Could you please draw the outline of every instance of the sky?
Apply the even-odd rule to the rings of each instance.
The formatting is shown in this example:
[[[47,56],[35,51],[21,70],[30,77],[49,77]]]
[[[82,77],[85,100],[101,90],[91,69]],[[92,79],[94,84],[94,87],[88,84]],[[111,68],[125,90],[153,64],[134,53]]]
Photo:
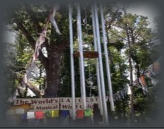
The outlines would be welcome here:
[[[156,23],[155,18],[159,16],[159,14],[157,8],[154,8],[156,7],[150,4],[136,3],[134,4],[129,6],[127,10],[127,12],[134,14],[145,16],[149,17],[148,18],[148,22],[150,23],[149,26],[152,30],[152,31],[156,32],[157,31],[157,27]],[[137,78],[134,73],[134,70],[133,73],[134,80]],[[130,79],[130,76],[128,76],[128,79]]]
[[[128,10],[127,11],[133,14],[141,15],[149,17],[148,18],[148,20],[150,24],[149,27],[153,29],[151,30],[155,30],[157,29],[156,27],[156,23],[155,18],[159,16],[159,13],[157,8],[151,4],[136,3],[134,4],[129,6]]]

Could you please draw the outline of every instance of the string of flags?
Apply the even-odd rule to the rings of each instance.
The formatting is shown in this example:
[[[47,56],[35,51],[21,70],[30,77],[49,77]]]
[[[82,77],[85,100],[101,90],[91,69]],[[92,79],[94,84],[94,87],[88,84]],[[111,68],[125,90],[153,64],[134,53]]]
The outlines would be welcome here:
[[[134,86],[137,86],[138,88],[142,88],[144,94],[148,93],[148,87],[146,82],[145,77],[147,77],[151,79],[151,83],[154,85],[155,85],[159,82],[158,81],[155,77],[159,74],[160,70],[159,58],[158,60],[154,62],[154,63],[150,65],[144,73],[145,74],[142,74],[139,78],[134,81]],[[121,90],[117,91],[118,92],[113,95],[114,101],[118,101],[123,99],[128,95],[132,94],[132,92],[130,86],[127,85],[126,87]]]
[[[37,59],[39,55],[39,51],[41,50],[41,46],[45,41],[47,30],[43,30],[41,34],[40,32],[40,35],[37,41],[36,41],[34,54],[33,55],[32,64],[36,59],[37,61]]]
[[[159,58],[158,60],[154,62],[154,63],[150,65],[144,73],[145,74],[142,74],[139,78],[134,81],[133,85],[139,87],[137,88],[142,88],[144,94],[148,93],[148,88],[145,78],[146,77],[150,78],[153,85],[156,85],[158,82],[158,80],[153,77],[156,77],[159,73],[160,69]],[[123,99],[128,95],[132,94],[132,92],[130,86],[127,85],[126,87],[116,92],[113,96],[113,100],[115,101],[119,101]],[[87,82],[92,88],[93,86],[93,82],[91,80],[93,79],[89,78]]]
[[[67,110],[55,110],[39,111],[28,111],[26,112],[22,109],[16,109],[16,115],[21,116],[23,120],[36,119],[52,118],[69,118],[67,117],[71,118],[72,117],[71,115],[71,111]],[[76,117],[77,119],[81,119],[89,117],[91,117],[95,114],[93,114],[93,109],[87,108],[89,109],[81,110],[77,110],[76,113]]]
[[[141,75],[139,78],[139,83],[141,84],[143,92],[144,92],[144,94],[148,92],[147,85],[147,83],[146,83],[144,75]]]
[[[154,62],[154,63],[149,66],[148,67],[146,71],[138,78],[140,79],[136,79],[134,82],[134,86],[137,86],[138,88],[142,88],[144,94],[148,93],[148,86],[146,82],[145,77],[150,78],[151,80],[152,85],[153,85],[155,86],[158,82],[159,81],[156,77],[159,75],[160,69],[160,65],[159,61],[160,57],[159,59]]]
[[[116,92],[113,96],[113,100],[115,101],[119,101],[125,99],[125,97],[129,95],[130,93],[131,95],[131,91],[129,86],[128,85],[126,86],[122,89]]]

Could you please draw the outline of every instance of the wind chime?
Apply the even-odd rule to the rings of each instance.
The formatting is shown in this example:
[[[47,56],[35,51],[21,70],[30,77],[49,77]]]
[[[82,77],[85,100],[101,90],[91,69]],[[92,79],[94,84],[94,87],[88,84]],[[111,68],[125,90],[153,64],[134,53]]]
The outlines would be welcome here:
[[[96,67],[97,81],[99,100],[99,105],[100,111],[103,116],[105,122],[108,122],[108,112],[107,107],[106,94],[104,78],[104,74],[102,58],[102,54],[100,36],[99,24],[98,15],[98,9],[95,3],[94,5],[93,5],[91,10],[92,16],[93,35],[94,37],[94,51],[84,51],[83,48],[83,37],[82,33],[81,16],[81,9],[79,4],[78,3],[76,7],[77,9],[77,25],[78,45],[79,50],[74,52],[73,47],[73,37],[72,18],[72,7],[70,4],[69,9],[69,21],[70,41],[70,52],[71,68],[72,96],[72,103],[73,117],[75,120],[75,110],[76,112],[75,105],[75,80],[74,61],[74,57],[75,57],[79,58],[80,74],[80,75],[81,95],[84,109],[88,108],[87,107],[86,102],[86,91],[84,63],[84,58],[96,58]],[[103,44],[105,56],[107,74],[109,94],[111,109],[113,111],[115,110],[114,106],[113,97],[112,87],[109,62],[108,56],[107,43],[106,31],[105,28],[105,23],[102,6],[101,5],[99,9],[100,11],[101,21],[103,37]]]
[[[80,74],[81,95],[83,104],[84,110],[87,109],[86,98],[86,88],[85,79],[84,62],[84,58],[95,58],[96,60],[96,69],[97,81],[99,100],[99,105],[100,111],[103,116],[105,122],[108,122],[108,115],[106,94],[104,78],[104,74],[102,58],[102,53],[101,46],[102,44],[100,40],[100,35],[98,15],[98,9],[96,5],[97,4],[93,5],[91,10],[92,16],[93,35],[94,37],[94,51],[83,51],[83,37],[82,33],[81,16],[81,9],[79,4],[77,4],[77,28],[78,42],[78,46],[79,50],[75,52],[74,53],[73,46],[73,37],[72,16],[72,10],[73,12],[71,5],[69,5],[69,25],[70,43],[70,47],[71,75],[71,79],[72,99],[72,114],[74,120],[75,118],[76,111],[75,104],[75,80],[74,61],[74,57],[75,57],[79,58]],[[111,109],[112,111],[116,110],[114,108],[113,96],[111,80],[109,63],[107,47],[107,40],[105,28],[105,23],[102,6],[99,8],[101,19],[101,25],[103,36],[102,35],[103,40],[103,44],[105,56],[107,74],[109,94]],[[35,46],[35,50],[33,55],[32,60],[27,68],[27,69],[33,66],[35,61],[38,59],[40,51],[41,51],[41,46],[45,41],[48,23],[51,22],[53,25],[56,31],[59,35],[61,34],[54,18],[56,12],[56,8],[53,8],[53,9],[49,16],[47,20],[46,26],[44,28],[37,41]],[[27,70],[24,76],[23,82],[27,85],[29,85],[29,82],[27,76],[28,70]]]
[[[79,4],[78,3],[76,7],[77,11],[77,24],[78,46],[78,51],[74,51],[73,44],[73,35],[72,18],[72,14],[73,10],[71,5],[69,5],[69,23],[70,45],[70,51],[71,73],[71,78],[72,100],[72,114],[74,120],[76,115],[75,96],[75,80],[74,61],[74,57],[79,58],[80,74],[81,95],[84,109],[87,109],[86,98],[86,92],[85,75],[84,60],[85,58],[92,59],[96,59],[95,67],[96,67],[97,82],[99,101],[99,105],[100,111],[103,116],[105,122],[108,122],[108,113],[106,97],[106,92],[104,78],[104,71],[102,59],[103,56],[102,53],[101,45],[103,45],[104,49],[104,53],[106,66],[107,77],[108,83],[109,97],[111,109],[111,111],[115,111],[113,96],[111,78],[109,62],[109,59],[107,45],[107,36],[105,27],[105,23],[102,5],[98,8],[96,4],[93,5],[91,9],[92,18],[92,22],[94,42],[94,50],[84,51],[83,48],[83,38],[81,20],[81,9]],[[33,55],[32,60],[26,70],[26,72],[24,76],[23,83],[28,86],[31,85],[28,80],[29,72],[35,65],[34,61],[35,62],[39,56],[39,54],[41,50],[41,46],[45,41],[48,23],[51,22],[55,29],[58,34],[61,35],[61,34],[54,18],[56,11],[56,6],[51,12],[47,20],[47,22],[37,41],[36,40],[35,50]],[[159,63],[156,61],[153,65],[152,73],[154,73],[154,74],[159,72]],[[102,38],[103,40],[101,44],[100,38],[100,30],[98,12],[100,13],[101,22],[102,34]],[[144,79],[144,76],[140,76],[140,83],[141,83],[143,87],[146,87],[146,83]],[[120,94],[124,97],[124,89],[117,93]],[[114,95],[116,95],[115,99],[116,101],[117,94]],[[150,72],[149,70],[148,73]]]

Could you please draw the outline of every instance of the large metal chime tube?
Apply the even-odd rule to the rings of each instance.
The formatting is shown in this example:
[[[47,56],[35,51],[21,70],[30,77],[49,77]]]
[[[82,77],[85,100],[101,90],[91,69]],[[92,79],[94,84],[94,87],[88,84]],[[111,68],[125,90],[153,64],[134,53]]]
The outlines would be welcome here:
[[[98,51],[99,55],[98,53],[99,61],[100,75],[101,83],[102,93],[103,107],[103,113],[105,122],[108,122],[108,113],[107,108],[106,95],[105,90],[104,75],[103,67],[102,58],[102,53],[100,39],[99,25],[98,16],[97,6],[95,4],[94,7],[95,19],[96,27],[96,31],[97,43]]]
[[[109,94],[110,102],[111,110],[114,111],[115,111],[113,99],[113,95],[112,86],[111,79],[110,68],[109,64],[111,64],[109,62],[107,46],[107,38],[105,26],[105,22],[104,17],[103,10],[102,6],[100,6],[100,10],[101,20],[102,27],[103,39],[104,52],[105,56],[106,68],[107,76],[108,84]]]
[[[102,96],[101,89],[100,74],[99,65],[99,61],[100,60],[96,59],[96,67],[97,81],[98,90],[99,100],[99,104],[101,115],[103,115],[103,111]],[[97,44],[96,31],[95,18],[94,9],[93,6],[91,11],[92,13],[92,23],[93,29],[94,43],[94,50],[97,51],[98,51],[97,48]]]
[[[84,65],[84,59],[83,52],[83,48],[82,43],[83,45],[82,35],[81,20],[81,13],[79,4],[77,4],[77,28],[78,36],[79,50],[80,55],[79,59],[80,57],[80,63],[79,61],[80,67],[80,79],[81,87],[82,93],[81,91],[82,95],[81,95],[82,97],[84,109],[86,109],[86,93],[85,80]]]
[[[75,105],[75,77],[74,64],[73,49],[73,35],[72,20],[72,8],[70,4],[69,6],[69,27],[70,41],[70,56],[71,70],[71,82],[72,96],[72,107],[73,119],[75,119],[75,112],[76,114],[75,110],[76,112]]]

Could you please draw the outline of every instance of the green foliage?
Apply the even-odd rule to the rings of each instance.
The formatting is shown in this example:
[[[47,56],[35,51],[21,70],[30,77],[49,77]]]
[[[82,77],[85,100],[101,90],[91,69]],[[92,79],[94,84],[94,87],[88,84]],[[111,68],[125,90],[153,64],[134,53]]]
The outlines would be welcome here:
[[[143,16],[135,15],[128,13],[127,14],[125,10],[124,13],[119,20],[115,21],[112,27],[111,28],[109,35],[110,39],[108,40],[111,42],[116,42],[120,41],[120,42],[124,43],[124,47],[119,50],[124,50],[124,57],[122,56],[124,66],[126,64],[125,61],[130,58],[133,60],[134,64],[132,64],[132,69],[138,71],[134,73],[134,74],[138,76],[143,73],[152,62],[152,51],[155,50],[151,50],[151,46],[150,44],[153,37],[153,34],[151,30],[148,26],[149,25],[148,18]],[[141,117],[149,110],[148,106],[150,103],[146,100],[150,97],[143,95],[142,89],[134,88],[133,89],[133,100],[127,100],[129,101],[133,101],[134,113],[135,119],[140,116]],[[117,81],[122,83],[122,80],[118,81],[120,77],[117,78],[117,77],[115,72],[114,77],[117,80],[113,80],[113,85],[115,85]],[[116,105],[118,108],[115,110],[120,111],[119,109],[122,102],[124,101],[120,102],[117,102]],[[125,69],[125,71],[129,71],[130,67],[128,65]],[[119,58],[112,55],[113,59],[115,59],[119,60]],[[114,52],[112,49],[109,51]],[[117,66],[117,63],[113,65]],[[150,85],[150,82],[146,84]],[[115,56],[118,54],[114,53]],[[126,110],[125,107],[124,110]],[[157,60],[157,55],[156,58]]]

